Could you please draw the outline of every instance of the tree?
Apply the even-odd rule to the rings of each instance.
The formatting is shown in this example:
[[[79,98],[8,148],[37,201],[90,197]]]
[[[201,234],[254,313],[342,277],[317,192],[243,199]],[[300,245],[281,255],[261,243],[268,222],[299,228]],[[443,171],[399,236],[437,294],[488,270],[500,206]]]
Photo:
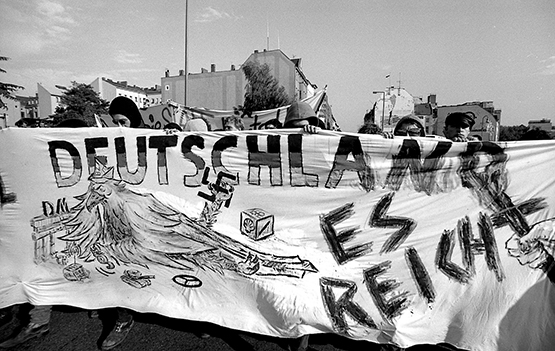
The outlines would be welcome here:
[[[14,94],[17,90],[24,89],[23,87],[18,85],[7,83],[0,82],[0,109],[6,108],[6,105],[2,99],[9,99],[14,100],[15,98]],[[8,57],[0,56],[0,61],[6,61],[10,59]],[[7,72],[4,69],[0,68],[0,72],[5,73]]]
[[[522,125],[516,126],[501,126],[500,128],[499,141],[512,141],[521,140],[522,136],[527,132],[530,130],[527,126],[520,124]]]
[[[91,85],[74,82],[72,82],[72,88],[61,88],[63,91],[60,101],[60,106],[56,107],[54,116],[52,115],[55,123],[57,124],[64,120],[72,118],[83,119],[89,126],[93,126],[95,122],[94,114],[107,114],[109,103],[101,98],[98,93],[93,90]]]
[[[524,133],[519,140],[549,140],[553,139],[553,138],[550,133],[544,130],[537,128],[533,128]]]
[[[280,85],[276,78],[272,76],[270,67],[267,63],[261,64],[257,61],[249,61],[241,67],[247,81],[246,92],[244,96],[244,104],[238,108],[243,114],[250,116],[253,111],[265,110],[287,105],[291,103],[291,99],[287,94],[284,87]]]

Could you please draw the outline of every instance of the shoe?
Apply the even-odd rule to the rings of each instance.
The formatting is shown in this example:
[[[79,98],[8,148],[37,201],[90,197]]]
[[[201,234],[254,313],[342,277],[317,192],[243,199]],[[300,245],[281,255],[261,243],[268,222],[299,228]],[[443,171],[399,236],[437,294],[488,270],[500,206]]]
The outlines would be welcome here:
[[[114,348],[123,342],[131,330],[134,323],[133,318],[128,322],[117,322],[114,328],[103,342],[101,346],[102,350],[109,350]]]
[[[46,335],[49,331],[49,325],[47,324],[40,325],[34,324],[29,324],[23,328],[15,337],[0,343],[0,348],[9,348],[14,347],[34,338]]]

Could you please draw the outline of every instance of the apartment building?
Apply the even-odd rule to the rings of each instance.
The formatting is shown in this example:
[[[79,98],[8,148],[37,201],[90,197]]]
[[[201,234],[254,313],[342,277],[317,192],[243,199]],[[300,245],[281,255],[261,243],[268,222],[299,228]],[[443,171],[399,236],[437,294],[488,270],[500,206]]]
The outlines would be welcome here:
[[[187,78],[187,97],[186,106],[201,106],[206,108],[222,110],[231,110],[235,107],[243,104],[246,84],[247,82],[241,69],[232,64],[229,70],[217,70],[215,64],[210,64],[210,70],[203,68],[197,73],[188,73]],[[309,81],[302,70],[302,58],[290,58],[279,49],[271,50],[255,51],[247,58],[243,64],[252,61],[268,64],[274,77],[278,80],[279,84],[284,87],[287,94],[296,100],[300,100],[314,95],[317,86]],[[162,102],[169,100],[183,104],[185,99],[184,93],[185,89],[185,70],[180,70],[178,75],[172,76],[167,69],[161,80],[162,90]]]

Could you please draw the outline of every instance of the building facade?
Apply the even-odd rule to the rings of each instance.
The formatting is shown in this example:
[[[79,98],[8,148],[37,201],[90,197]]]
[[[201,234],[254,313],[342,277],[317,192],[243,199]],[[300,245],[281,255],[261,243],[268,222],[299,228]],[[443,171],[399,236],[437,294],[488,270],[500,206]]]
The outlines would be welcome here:
[[[126,81],[115,81],[102,77],[98,77],[90,85],[92,86],[93,90],[97,92],[101,98],[109,102],[117,96],[124,96],[129,98],[135,102],[139,108],[146,108],[150,106],[158,105],[162,103],[160,86],[156,85],[150,88],[144,88],[133,85],[129,85]]]
[[[469,135],[481,138],[484,141],[497,141],[499,137],[499,133],[501,120],[501,109],[495,109],[492,101],[482,101],[480,102],[469,102],[457,105],[452,105],[438,106],[437,111],[437,116],[433,124],[433,134],[439,135],[443,135],[443,129],[445,124],[445,120],[448,115],[455,112],[461,112],[466,113],[473,117],[475,121],[475,123]]]
[[[63,92],[60,86],[50,87],[44,87],[41,83],[37,83],[38,114],[38,118],[43,119],[47,119],[51,115],[55,113],[56,107],[60,105]]]
[[[15,99],[2,99],[6,105],[6,109],[0,109],[0,128],[12,127],[16,125],[16,122],[22,119],[38,119],[38,100],[37,96],[15,96]]]
[[[210,70],[202,68],[200,73],[188,73],[187,78],[187,95],[185,103],[185,70],[180,70],[178,75],[172,77],[167,69],[161,81],[162,89],[162,101],[171,100],[175,102],[189,106],[196,106],[220,110],[230,110],[239,105],[243,105],[245,88],[247,82],[241,69],[237,69],[233,64],[229,70],[217,71],[216,65],[212,64]],[[262,64],[266,63],[270,67],[272,74],[290,97],[296,100],[300,100],[312,96],[317,87],[308,80],[302,70],[300,58],[289,59],[280,49],[260,51],[256,50],[245,60],[244,64],[251,61],[257,61]]]
[[[552,133],[552,129],[553,129],[552,123],[550,119],[543,119],[539,120],[531,120],[528,122],[528,126],[530,130],[534,129],[538,129],[546,131],[550,133]]]

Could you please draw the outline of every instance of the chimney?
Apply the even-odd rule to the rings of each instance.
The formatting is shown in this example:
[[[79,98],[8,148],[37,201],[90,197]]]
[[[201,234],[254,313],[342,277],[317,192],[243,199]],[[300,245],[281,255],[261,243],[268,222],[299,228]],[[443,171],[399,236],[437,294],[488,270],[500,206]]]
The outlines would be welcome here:
[[[201,68],[201,73],[206,73],[209,71],[205,68]]]
[[[215,64],[211,64],[211,72],[216,72],[216,65]]]
[[[166,69],[165,72],[165,77],[169,77],[169,69]]]
[[[258,50],[254,50],[254,52],[256,55],[259,51]]]
[[[436,104],[436,94],[430,94],[428,97],[428,103],[432,104]]]
[[[231,71],[234,71],[236,69],[234,64],[232,64],[231,67]]]
[[[185,75],[185,71],[183,70],[179,70],[179,75],[181,76]]]

